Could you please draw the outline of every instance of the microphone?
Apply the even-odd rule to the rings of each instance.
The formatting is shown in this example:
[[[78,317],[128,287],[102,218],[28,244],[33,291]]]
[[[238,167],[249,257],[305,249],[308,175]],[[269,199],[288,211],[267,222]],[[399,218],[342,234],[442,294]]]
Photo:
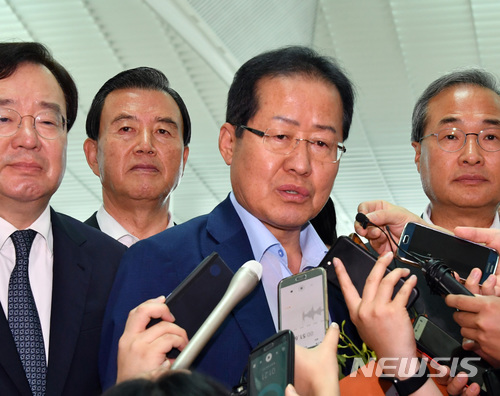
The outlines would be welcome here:
[[[371,222],[368,218],[364,213],[359,212],[356,216],[356,221],[360,223],[363,229],[366,229]]]
[[[443,264],[441,260],[432,258],[421,262],[422,270],[425,274],[425,278],[432,292],[436,294],[446,295],[451,294],[460,294],[470,296],[474,296],[465,286],[455,279],[450,268]]]
[[[262,265],[258,262],[254,260],[250,260],[243,265],[234,275],[223,297],[183,350],[176,359],[171,368],[174,369],[188,369],[192,363],[218,328],[236,305],[252,291],[258,284],[262,275]]]

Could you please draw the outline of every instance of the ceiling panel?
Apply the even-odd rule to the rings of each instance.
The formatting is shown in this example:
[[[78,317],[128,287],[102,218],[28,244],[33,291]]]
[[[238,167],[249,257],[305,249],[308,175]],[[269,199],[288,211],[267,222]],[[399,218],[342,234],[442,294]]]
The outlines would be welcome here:
[[[355,83],[358,95],[352,129],[332,195],[336,204],[340,234],[350,233],[357,206],[363,200],[382,198],[420,213],[428,202],[422,191],[410,141],[412,107],[422,90],[434,79],[443,73],[461,67],[479,65],[496,73],[500,68],[500,2],[491,0],[417,0],[223,0],[208,2],[204,0],[0,0],[0,40],[38,40],[48,45],[58,60],[68,68],[76,80],[80,93],[79,115],[69,136],[67,172],[61,187],[52,200],[54,208],[84,220],[99,207],[101,196],[100,182],[86,164],[82,148],[85,137],[84,121],[94,94],[105,81],[123,69],[144,65],[160,68],[185,100],[192,118],[193,136],[184,177],[172,199],[175,221],[181,222],[208,211],[225,197],[230,190],[229,171],[218,151],[217,140],[220,125],[225,121],[225,101],[232,74],[245,61],[261,51],[292,44],[310,45],[325,54],[336,57]]]

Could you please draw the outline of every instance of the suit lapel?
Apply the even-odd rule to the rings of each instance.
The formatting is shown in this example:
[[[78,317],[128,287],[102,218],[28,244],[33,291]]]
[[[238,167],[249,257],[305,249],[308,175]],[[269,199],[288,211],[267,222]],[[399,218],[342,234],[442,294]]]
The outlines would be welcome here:
[[[75,230],[58,214],[51,210],[52,226],[54,241],[53,283],[51,317],[49,356],[49,364],[47,376],[47,394],[61,394],[73,357],[83,318],[86,296],[91,273],[90,269],[82,260],[80,253],[80,248],[85,242],[85,238]]]
[[[254,258],[247,234],[229,198],[227,198],[209,214],[207,222],[207,230],[217,243],[210,239],[202,249],[204,257],[216,250],[234,273],[246,262]],[[260,281],[257,286],[231,313],[237,322],[243,334],[252,348],[269,336],[275,333],[274,325],[262,284]]]
[[[3,310],[0,306],[0,339],[2,342],[0,357],[0,365],[4,369],[8,376],[15,384],[21,395],[31,396],[31,390],[28,383],[25,372],[18,354],[16,346],[6,318]]]

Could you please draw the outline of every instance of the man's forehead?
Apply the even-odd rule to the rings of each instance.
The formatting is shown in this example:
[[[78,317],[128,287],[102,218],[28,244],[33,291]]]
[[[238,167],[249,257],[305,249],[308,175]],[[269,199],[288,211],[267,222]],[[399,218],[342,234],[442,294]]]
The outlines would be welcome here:
[[[490,89],[480,86],[468,84],[460,84],[446,88],[432,98],[428,104],[427,116],[428,120],[433,119],[433,122],[448,122],[461,121],[462,116],[470,117],[474,116],[480,119],[484,116],[485,121],[492,117],[496,118],[500,118],[500,96],[495,92]]]
[[[64,93],[60,84],[52,72],[47,67],[42,64],[25,62],[18,65],[14,72],[10,75],[4,78],[0,79],[0,105],[13,107],[30,102],[37,108],[44,109],[51,109],[62,113],[66,113],[66,103]]]
[[[170,94],[162,90],[158,90],[137,88],[124,88],[112,91],[105,98],[103,109],[111,110],[116,112],[120,111],[126,107],[131,111],[137,109],[143,111],[149,106],[152,109],[170,114],[173,112],[180,114],[180,109],[178,105]]]

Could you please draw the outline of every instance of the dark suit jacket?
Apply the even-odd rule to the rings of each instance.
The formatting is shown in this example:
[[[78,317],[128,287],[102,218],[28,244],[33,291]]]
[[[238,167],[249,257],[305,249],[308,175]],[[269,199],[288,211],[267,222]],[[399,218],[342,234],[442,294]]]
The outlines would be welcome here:
[[[254,259],[251,247],[245,229],[228,197],[209,214],[191,220],[133,245],[124,256],[109,299],[103,326],[103,335],[100,356],[100,371],[104,389],[114,383],[116,376],[117,345],[130,310],[147,299],[169,294],[207,256],[215,250],[235,273],[246,261]],[[231,313],[192,365],[200,371],[217,379],[230,388],[237,383],[246,365],[250,351],[259,343],[276,332],[263,287],[261,282]],[[343,319],[350,320],[339,290],[330,297],[332,320],[341,323]]]
[[[121,256],[127,248],[102,233],[83,224],[79,221],[51,210],[52,229],[54,241],[53,281],[48,370],[46,396],[62,395],[75,396],[101,395],[97,365],[101,326],[106,302]],[[13,339],[3,309],[0,309],[0,394],[12,396],[31,396],[31,392]]]
[[[99,223],[98,225],[97,216],[96,218],[97,210],[96,212],[83,223],[86,224],[99,230],[100,230]]]

